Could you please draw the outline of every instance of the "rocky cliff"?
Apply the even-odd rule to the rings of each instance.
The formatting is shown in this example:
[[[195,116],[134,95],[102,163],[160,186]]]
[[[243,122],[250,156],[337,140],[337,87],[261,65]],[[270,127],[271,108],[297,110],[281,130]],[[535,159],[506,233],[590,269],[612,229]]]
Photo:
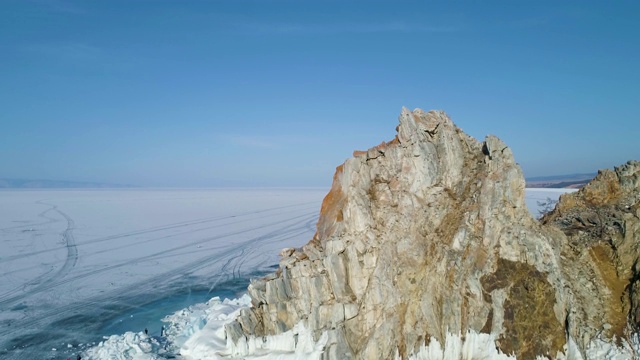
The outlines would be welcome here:
[[[316,340],[325,337],[324,359],[390,359],[445,352],[454,337],[461,348],[489,347],[493,355],[514,355],[520,358],[577,358],[613,354],[632,356],[637,349],[635,334],[640,323],[640,269],[638,263],[640,236],[640,162],[630,162],[612,171],[603,171],[584,189],[562,197],[556,209],[539,221],[531,217],[524,203],[525,179],[510,150],[500,139],[490,135],[481,143],[462,132],[443,112],[402,109],[395,139],[364,151],[358,151],[336,170],[331,190],[324,199],[315,237],[301,249],[283,249],[279,270],[270,277],[252,282],[248,289],[254,304],[225,329],[231,342],[244,343],[247,338],[282,333],[301,323],[312,331]],[[469,340],[484,339],[484,345]]]

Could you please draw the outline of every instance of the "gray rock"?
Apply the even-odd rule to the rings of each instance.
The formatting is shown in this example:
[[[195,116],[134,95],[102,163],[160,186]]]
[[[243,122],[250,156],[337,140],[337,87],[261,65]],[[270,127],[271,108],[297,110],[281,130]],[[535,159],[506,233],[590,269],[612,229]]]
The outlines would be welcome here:
[[[629,339],[640,325],[640,218],[640,162],[632,161],[612,171],[601,172],[593,182],[577,193],[562,196],[555,210],[538,222],[530,216],[524,201],[525,181],[510,149],[498,138],[490,135],[482,143],[461,132],[442,111],[410,111],[403,108],[395,139],[359,153],[337,168],[332,187],[324,200],[314,238],[300,250],[284,249],[279,274],[252,283],[248,289],[255,307],[242,313],[228,328],[229,336],[268,335],[286,331],[302,320],[318,336],[325,331],[329,336],[323,359],[390,359],[397,353],[406,358],[432,337],[444,344],[447,332],[464,334],[468,330],[496,335],[498,349],[525,359],[557,354],[572,336],[582,353],[594,337]]]

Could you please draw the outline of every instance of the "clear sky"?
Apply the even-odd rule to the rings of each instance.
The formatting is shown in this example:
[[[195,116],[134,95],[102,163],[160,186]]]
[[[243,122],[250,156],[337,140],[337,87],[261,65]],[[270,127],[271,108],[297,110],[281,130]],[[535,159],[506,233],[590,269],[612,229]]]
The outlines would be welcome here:
[[[335,168],[357,149],[364,149],[393,138],[401,107],[445,110],[462,130],[479,139],[494,133],[511,146],[527,177],[588,172],[640,158],[640,1],[309,1],[299,0],[139,1],[1,0],[0,5],[0,177],[125,183],[146,186],[329,186]]]

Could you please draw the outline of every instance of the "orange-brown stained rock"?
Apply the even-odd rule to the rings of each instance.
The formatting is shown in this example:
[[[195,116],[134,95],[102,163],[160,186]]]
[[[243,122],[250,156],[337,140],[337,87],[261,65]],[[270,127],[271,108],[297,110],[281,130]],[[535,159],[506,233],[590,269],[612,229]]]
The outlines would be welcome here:
[[[599,329],[605,324],[609,325],[601,331],[606,337],[616,336],[619,345],[621,340],[628,338],[625,330],[634,323],[633,314],[640,310],[640,299],[632,291],[636,277],[636,265],[638,261],[637,248],[633,233],[637,223],[634,206],[638,205],[637,190],[628,184],[624,185],[626,175],[624,171],[627,164],[615,170],[603,170],[588,184],[578,191],[561,196],[556,208],[541,219],[542,223],[557,226],[567,237],[569,251],[576,254],[586,254],[591,261],[584,262],[583,267],[589,267],[594,277],[591,281],[596,285],[594,293],[589,295],[601,299],[603,306],[595,324]]]
[[[555,212],[545,215],[542,219],[542,223],[551,223],[554,219],[566,214],[576,208],[582,208],[581,211],[585,208],[596,206],[602,206],[613,203],[620,198],[623,193],[616,173],[610,170],[604,170],[599,172],[595,178],[576,193],[566,194],[561,197]]]
[[[630,305],[628,295],[626,292],[626,287],[629,283],[627,279],[620,278],[615,268],[612,258],[613,256],[612,251],[606,244],[598,244],[590,249],[590,253],[594,264],[598,270],[603,281],[611,292],[610,298],[606,303],[610,306],[606,309],[607,313],[607,321],[611,326],[606,335],[610,337],[614,334],[619,340],[625,337],[624,331],[627,323],[627,313]]]
[[[503,305],[504,311],[503,331],[498,340],[500,350],[507,354],[515,353],[518,359],[534,359],[538,355],[555,355],[565,343],[565,335],[564,326],[556,318],[553,308],[556,301],[554,289],[546,279],[546,274],[540,272],[531,265],[515,262],[500,258],[495,272],[481,278],[481,283],[486,297],[490,298],[490,293],[496,289],[507,288],[507,297]]]
[[[389,142],[385,142],[383,141],[378,145],[374,147],[373,148],[373,149],[378,150],[386,150],[388,146],[391,141]]]
[[[340,164],[336,169],[333,179],[332,187],[323,200],[321,207],[319,220],[317,226],[317,231],[312,240],[318,243],[324,241],[335,232],[337,223],[343,222],[343,209],[345,204],[346,198],[341,186],[340,181],[344,168],[344,164]],[[399,142],[396,135],[394,139],[388,142],[383,142],[373,148],[382,151],[391,146],[397,146]],[[360,155],[365,155],[368,151],[359,151],[357,150],[353,152],[354,157]]]
[[[621,190],[618,178],[614,172],[610,170],[604,170],[599,173],[594,180],[585,186],[583,196],[585,201],[591,205],[600,206],[615,201],[621,194]]]
[[[320,241],[324,241],[335,231],[337,223],[342,222],[343,220],[343,209],[346,198],[342,190],[342,187],[340,183],[340,176],[342,175],[344,163],[336,168],[331,189],[322,202],[316,234],[313,240]]]

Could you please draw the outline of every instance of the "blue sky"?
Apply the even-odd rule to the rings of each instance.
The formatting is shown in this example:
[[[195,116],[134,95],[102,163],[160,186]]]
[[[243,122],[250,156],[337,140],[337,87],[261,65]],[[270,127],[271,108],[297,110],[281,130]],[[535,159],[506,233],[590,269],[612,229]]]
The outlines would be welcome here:
[[[110,182],[152,186],[329,186],[335,168],[357,149],[364,149],[393,138],[401,107],[445,110],[462,130],[479,139],[494,133],[511,146],[527,177],[588,172],[640,158],[640,20],[640,1],[387,1],[129,1],[3,0],[0,7],[0,177]]]

